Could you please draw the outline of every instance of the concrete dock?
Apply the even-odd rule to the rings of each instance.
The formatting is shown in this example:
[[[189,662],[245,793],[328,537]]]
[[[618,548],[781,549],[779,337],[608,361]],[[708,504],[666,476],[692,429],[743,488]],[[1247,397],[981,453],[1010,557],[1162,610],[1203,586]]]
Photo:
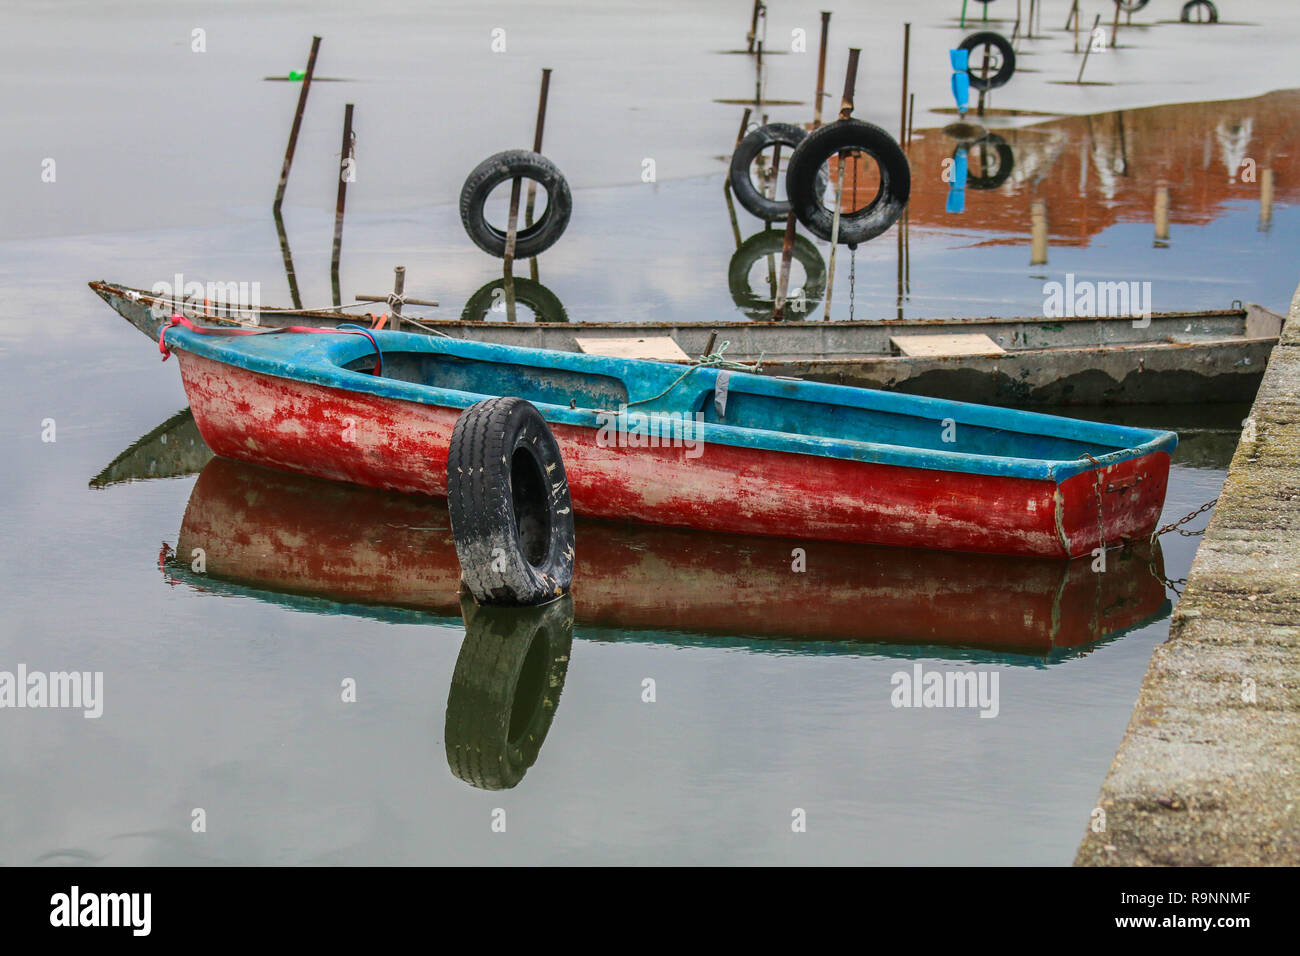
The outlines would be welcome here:
[[[1298,289],[1280,342],[1272,354],[1208,530],[1194,560],[1183,595],[1173,615],[1169,640],[1155,649],[1126,733],[1106,778],[1075,863],[1079,865],[1300,865],[1300,293]]]

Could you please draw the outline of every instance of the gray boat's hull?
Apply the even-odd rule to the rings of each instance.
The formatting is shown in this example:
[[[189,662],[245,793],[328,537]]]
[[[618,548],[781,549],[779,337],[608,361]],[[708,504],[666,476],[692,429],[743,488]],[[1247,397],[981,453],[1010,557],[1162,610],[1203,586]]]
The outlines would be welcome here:
[[[567,324],[472,322],[425,319],[402,327],[503,345],[578,351],[577,338],[672,337],[687,355],[701,356],[715,331],[729,361],[762,362],[762,373],[980,403],[1048,406],[1240,402],[1252,400],[1281,329],[1282,317],[1256,306],[1231,309],[1153,315],[1141,324],[1127,318],[979,318],[820,322],[728,322],[711,325],[684,323],[577,323]],[[995,355],[915,356],[898,354],[891,341],[896,335],[985,334],[1005,352]],[[103,282],[91,282],[91,288],[145,334],[156,339],[165,309],[154,309],[151,294]],[[238,319],[269,328],[287,325],[331,326],[358,317],[334,313],[255,310]],[[215,324],[225,318],[186,306],[186,314]]]

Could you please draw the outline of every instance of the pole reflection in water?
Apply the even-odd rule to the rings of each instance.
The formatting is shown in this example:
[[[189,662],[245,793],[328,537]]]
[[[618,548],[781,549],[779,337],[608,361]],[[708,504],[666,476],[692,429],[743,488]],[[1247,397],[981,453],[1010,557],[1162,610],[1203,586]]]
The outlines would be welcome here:
[[[766,229],[752,235],[740,244],[729,262],[727,280],[733,302],[750,318],[756,321],[771,321],[777,291],[771,287],[765,292],[755,291],[753,283],[754,267],[761,261],[767,263],[769,276],[775,276],[772,260],[781,256],[784,242],[784,231]],[[792,246],[792,260],[802,268],[804,277],[801,283],[790,282],[787,310],[789,319],[804,320],[815,310],[825,293],[827,281],[827,266],[815,244],[805,236],[796,234]]]

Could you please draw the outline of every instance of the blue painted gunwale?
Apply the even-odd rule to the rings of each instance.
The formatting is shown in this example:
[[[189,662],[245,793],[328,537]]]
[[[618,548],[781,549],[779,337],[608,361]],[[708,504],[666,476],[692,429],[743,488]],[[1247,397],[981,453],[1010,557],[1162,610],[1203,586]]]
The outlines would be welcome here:
[[[1094,462],[1082,457],[1064,460],[1006,457],[796,434],[707,422],[693,435],[706,443],[949,472],[1062,482],[1078,474],[1177,447],[1176,433],[1065,418],[1039,413],[899,393],[730,372],[729,392],[815,402],[909,416],[941,426],[945,419],[972,426],[1073,441],[1095,446]],[[342,367],[375,354],[369,340],[357,334],[306,334],[284,333],[236,337],[202,335],[174,325],[163,333],[168,347],[264,375],[419,404],[461,409],[496,395],[451,389],[380,377]],[[718,381],[719,369],[698,366],[664,396],[654,399],[686,371],[682,365],[502,345],[395,331],[372,332],[383,353],[424,353],[612,377],[623,382],[633,412],[682,412],[696,409]],[[535,402],[547,422],[597,430],[603,425],[598,412],[618,409],[579,408]]]

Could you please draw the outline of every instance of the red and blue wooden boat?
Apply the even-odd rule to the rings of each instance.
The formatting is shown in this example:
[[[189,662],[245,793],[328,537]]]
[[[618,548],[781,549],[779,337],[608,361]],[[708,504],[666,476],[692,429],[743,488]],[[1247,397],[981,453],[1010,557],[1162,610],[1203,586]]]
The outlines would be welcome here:
[[[196,423],[206,443],[220,456],[357,485],[431,495],[445,495],[448,446],[455,420],[465,408],[487,397],[514,394],[535,404],[549,423],[564,455],[573,506],[582,515],[720,532],[976,552],[1071,557],[1152,534],[1162,509],[1175,434],[902,394],[762,376],[705,365],[691,367],[386,331],[219,335],[198,327],[164,326],[159,344],[176,353]]]

